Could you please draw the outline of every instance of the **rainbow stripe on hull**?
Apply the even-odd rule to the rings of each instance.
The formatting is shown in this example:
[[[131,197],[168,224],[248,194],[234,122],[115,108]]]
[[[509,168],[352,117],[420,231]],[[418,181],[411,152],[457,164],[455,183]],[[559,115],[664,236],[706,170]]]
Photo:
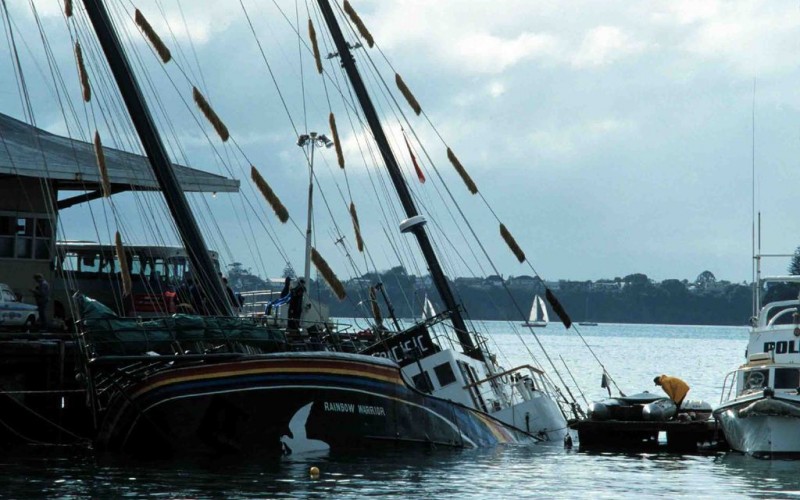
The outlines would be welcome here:
[[[430,444],[455,447],[491,446],[502,443],[534,442],[533,436],[471,408],[421,393],[403,382],[398,365],[382,359],[338,353],[281,353],[225,362],[164,369],[144,379],[116,396],[109,407],[98,433],[97,446],[104,449],[152,453],[154,449],[167,452],[228,450],[288,454],[328,447],[331,452],[395,444]]]

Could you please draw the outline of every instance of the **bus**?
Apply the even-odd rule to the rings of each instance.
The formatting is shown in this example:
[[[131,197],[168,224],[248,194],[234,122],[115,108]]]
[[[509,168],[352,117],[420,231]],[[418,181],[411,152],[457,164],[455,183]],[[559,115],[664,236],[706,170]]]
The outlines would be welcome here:
[[[55,317],[67,318],[76,316],[70,309],[71,297],[76,291],[97,300],[123,316],[151,317],[176,313],[179,302],[188,302],[188,297],[179,297],[179,292],[191,274],[191,266],[186,250],[182,247],[156,246],[126,246],[125,250],[132,284],[131,297],[123,297],[121,273],[115,246],[82,241],[56,242],[54,269],[54,278],[51,285]],[[209,251],[216,272],[220,273],[218,252]]]

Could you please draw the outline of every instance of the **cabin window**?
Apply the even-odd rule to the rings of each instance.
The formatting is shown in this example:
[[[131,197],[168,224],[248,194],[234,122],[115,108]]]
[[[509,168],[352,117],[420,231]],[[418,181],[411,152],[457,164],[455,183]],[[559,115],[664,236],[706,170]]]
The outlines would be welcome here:
[[[774,388],[779,389],[797,389],[800,385],[800,370],[793,368],[775,368],[775,379]]]
[[[92,253],[93,254],[85,254],[81,256],[80,263],[80,272],[85,273],[98,273],[101,268],[101,263],[102,259],[96,254]]]
[[[0,215],[0,258],[34,259],[39,260],[50,260],[52,240],[52,225],[48,215],[23,215],[6,213]]]
[[[171,271],[171,274],[177,282],[184,280],[187,270],[187,260],[182,257],[170,257],[167,262],[168,262],[168,267]]]
[[[743,376],[744,378],[744,383],[743,385],[745,390],[754,390],[769,386],[769,370],[752,370],[744,372]]]
[[[8,237],[0,236],[0,258],[10,258],[14,256],[14,237]]]
[[[23,237],[17,237],[16,242],[16,257],[30,259],[32,256],[32,239]]]
[[[0,215],[0,257],[14,257],[14,235],[16,231],[16,224],[14,218]]]
[[[126,256],[128,259],[129,270],[132,277],[136,277],[139,275],[144,275],[146,271],[147,266],[147,262],[142,256],[138,255],[132,255],[128,252]]]
[[[425,392],[429,392],[433,389],[433,385],[429,376],[427,372],[424,371],[412,377],[412,381],[415,387],[419,390]]]
[[[67,253],[60,252],[63,254],[58,256],[56,263],[56,269],[60,272],[76,272],[79,268],[79,258],[77,254],[73,252]]]
[[[449,362],[434,366],[434,371],[438,380],[440,387],[444,387],[456,381],[456,377]]]
[[[16,220],[15,258],[32,258],[32,223],[33,219],[19,218],[19,216]]]
[[[0,215],[0,235],[6,236],[15,234],[16,230],[14,218],[9,216]]]

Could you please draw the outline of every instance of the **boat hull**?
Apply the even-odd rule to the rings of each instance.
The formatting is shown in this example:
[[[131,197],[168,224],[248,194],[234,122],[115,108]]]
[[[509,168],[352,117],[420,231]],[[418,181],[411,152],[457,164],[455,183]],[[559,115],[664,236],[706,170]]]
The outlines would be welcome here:
[[[739,403],[726,405],[715,411],[714,415],[721,425],[726,439],[731,449],[758,457],[767,458],[777,455],[800,455],[800,406],[795,402],[780,401],[769,398],[752,399]],[[753,407],[758,410],[759,405],[764,406],[764,402],[772,406],[766,411],[752,411]],[[775,402],[780,405],[785,405],[789,411],[782,410],[778,412],[774,411]]]
[[[194,453],[227,451],[276,455],[293,455],[312,452],[344,452],[357,449],[400,445],[466,447],[490,446],[501,443],[534,442],[535,438],[529,434],[475,410],[418,392],[404,383],[397,365],[373,358],[336,353],[307,354],[286,353],[245,360],[163,370],[133,386],[124,394],[120,393],[109,407],[98,434],[97,446],[102,449],[143,454],[187,452]]]

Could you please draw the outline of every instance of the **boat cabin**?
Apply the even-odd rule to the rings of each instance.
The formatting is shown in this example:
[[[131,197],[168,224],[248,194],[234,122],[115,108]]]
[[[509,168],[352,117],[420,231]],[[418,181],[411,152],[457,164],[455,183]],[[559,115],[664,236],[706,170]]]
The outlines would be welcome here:
[[[738,397],[763,393],[764,389],[771,389],[775,392],[781,392],[795,394],[800,394],[800,364],[786,363],[775,363],[772,358],[772,353],[755,353],[748,357],[748,363],[727,375],[724,381],[721,402]]]
[[[542,372],[535,368],[527,365],[511,370],[500,369],[493,374],[489,373],[484,363],[453,349],[445,349],[403,367],[403,372],[418,390],[491,413],[499,412],[507,408],[512,401],[521,402],[537,397],[537,392],[544,388],[544,380],[540,378]],[[498,394],[497,389],[501,383],[511,389]]]
[[[542,415],[543,400],[553,396],[549,382],[542,371],[530,365],[524,365],[511,369],[504,369],[490,360],[486,363],[465,354],[456,348],[457,343],[447,335],[437,335],[426,327],[420,325],[390,339],[386,343],[397,344],[394,348],[390,346],[384,354],[401,364],[403,374],[411,385],[420,391],[473,408],[483,411],[499,419],[524,429],[536,427],[531,415]],[[378,351],[372,355],[381,355]]]
[[[800,300],[785,300],[769,303],[762,307],[757,317],[753,318],[753,327],[751,331],[747,349],[748,361],[752,355],[767,354],[774,363],[800,363],[800,312]]]

